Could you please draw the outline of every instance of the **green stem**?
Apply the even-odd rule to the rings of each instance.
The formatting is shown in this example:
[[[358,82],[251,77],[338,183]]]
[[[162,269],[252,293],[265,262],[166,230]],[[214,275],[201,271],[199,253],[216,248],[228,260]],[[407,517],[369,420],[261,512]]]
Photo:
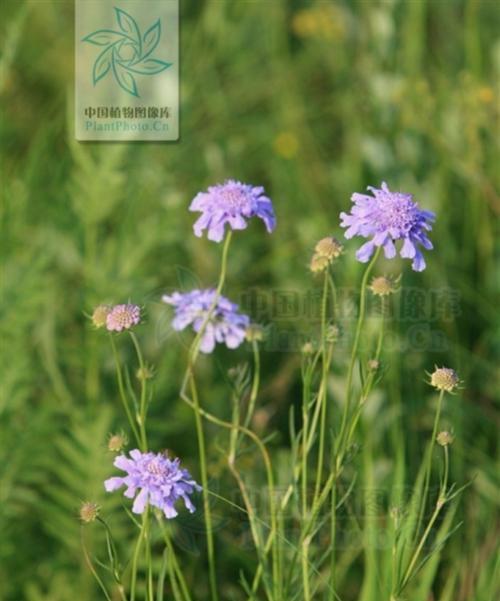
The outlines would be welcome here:
[[[132,560],[130,594],[130,601],[135,601],[137,583],[137,579],[138,559],[143,540],[145,536],[148,525],[148,517],[149,509],[147,508],[145,512],[142,516],[142,522],[140,532],[135,546]]]
[[[161,525],[160,518],[157,518],[161,526],[162,533],[171,559],[175,574],[179,582],[179,585],[183,595],[184,595],[186,601],[191,601],[191,597],[184,577],[179,565],[173,544],[169,533],[168,528]]]
[[[248,428],[250,424],[254,411],[260,383],[260,356],[259,349],[257,341],[252,341],[252,345],[254,364],[254,369],[252,385],[247,412],[244,423],[244,428]]]
[[[328,270],[325,271],[322,302],[321,325],[322,347],[322,388],[323,393],[317,401],[321,404],[320,425],[319,440],[318,461],[316,475],[316,480],[314,494],[314,501],[318,497],[321,484],[323,469],[325,440],[326,420],[326,409],[328,394],[329,356],[327,359],[326,322],[326,316],[328,300],[329,274]]]
[[[381,252],[381,247],[378,247],[373,257],[367,267],[363,276],[360,292],[360,302],[358,319],[356,329],[355,337],[352,349],[351,357],[348,369],[346,392],[345,403],[340,431],[338,440],[337,451],[343,441],[344,432],[346,425],[349,412],[352,393],[352,384],[355,361],[357,357],[361,333],[365,317],[366,307],[366,289],[369,276]]]
[[[110,332],[110,340],[114,358],[119,391],[121,400],[130,426],[138,445],[141,445],[141,439],[131,412],[124,387],[122,370],[121,369],[119,357],[113,335]]]
[[[84,525],[81,528],[81,540],[85,561],[88,567],[95,579],[102,591],[107,601],[112,601],[102,580],[93,565],[90,557],[86,548],[83,531]]]
[[[146,378],[144,377],[145,365],[139,343],[135,334],[131,331],[128,331],[133,342],[138,359],[141,376],[140,380],[141,384],[141,390],[139,408],[139,413],[136,417],[139,425],[141,441],[141,451],[146,452],[148,447],[146,429],[147,403],[147,391]]]
[[[435,444],[437,433],[444,395],[444,390],[440,390],[436,412],[433,426],[432,437],[429,446],[427,457],[427,462],[425,476],[424,485],[416,531],[417,536],[420,529],[425,511],[425,506],[426,506],[432,466],[432,456]]]
[[[198,441],[201,479],[203,491],[203,497],[205,524],[205,528],[207,539],[207,550],[209,569],[209,578],[212,601],[218,601],[214,546],[212,523],[212,519],[210,507],[207,466],[206,462],[205,439],[199,401],[198,395],[193,374],[191,374],[190,382],[191,384],[191,393],[195,417],[195,422]]]

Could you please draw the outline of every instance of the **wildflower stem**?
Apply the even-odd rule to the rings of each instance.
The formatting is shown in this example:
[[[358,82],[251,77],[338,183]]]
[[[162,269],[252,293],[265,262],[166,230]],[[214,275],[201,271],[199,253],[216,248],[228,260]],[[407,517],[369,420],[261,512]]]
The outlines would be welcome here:
[[[432,465],[432,456],[436,439],[444,394],[444,390],[440,390],[433,427],[432,435],[427,454],[427,463],[426,467],[423,491],[421,499],[421,504],[416,531],[416,535],[419,532],[423,518],[427,501]]]
[[[148,447],[146,429],[147,401],[146,378],[144,377],[145,365],[139,343],[134,332],[128,331],[133,342],[137,356],[142,377],[140,378],[141,386],[141,390],[139,408],[139,414],[137,418],[139,425],[141,441],[141,451],[146,452]]]
[[[148,519],[149,509],[148,507],[142,516],[142,520],[140,532],[135,546],[132,560],[130,594],[130,601],[135,601],[136,590],[137,584],[137,579],[138,559],[142,545],[143,540],[145,536],[148,525]]]
[[[110,332],[110,340],[114,358],[118,385],[120,397],[128,420],[132,431],[136,440],[139,445],[141,444],[141,439],[129,406],[124,386],[122,370],[121,369],[119,357],[113,335]]]
[[[321,310],[321,326],[322,348],[322,384],[321,389],[322,393],[318,400],[321,406],[318,458],[314,496],[315,501],[318,496],[320,488],[323,470],[326,421],[326,409],[328,393],[328,376],[330,361],[330,353],[327,354],[327,338],[326,327],[327,327],[326,318],[328,300],[329,278],[329,271],[325,270],[323,290]]]
[[[276,577],[272,579],[277,582],[278,569],[277,556],[277,549],[275,545],[275,541],[277,530],[277,510],[274,495],[274,478],[272,470],[272,466],[269,454],[264,444],[254,432],[242,426],[236,426],[238,429],[252,440],[258,447],[263,459],[266,471],[267,480],[267,484],[269,492],[269,510],[271,517],[271,526],[269,536],[265,546],[265,555],[273,547],[273,573]],[[208,421],[224,428],[231,429],[235,427],[233,423],[225,421],[201,408],[198,402],[199,415],[203,417]],[[261,566],[259,566],[252,585],[252,591],[256,591],[259,583],[261,571]],[[191,408],[195,409],[195,402],[189,398],[185,393],[181,397]],[[211,493],[207,490],[207,496]]]
[[[250,395],[247,413],[245,417],[244,425],[245,429],[249,427],[255,408],[256,401],[260,383],[260,356],[258,342],[253,339],[252,345],[254,364],[254,368],[252,385]]]
[[[191,598],[188,587],[178,562],[174,546],[172,542],[170,534],[167,527],[164,526],[162,522],[160,517],[157,516],[157,520],[160,526],[165,542],[172,564],[175,575],[179,583],[180,588],[185,599],[185,601],[191,601]]]
[[[355,362],[358,354],[359,345],[361,332],[365,317],[366,309],[366,289],[369,276],[381,252],[381,247],[379,246],[367,267],[363,276],[361,284],[359,312],[354,341],[351,354],[351,357],[348,369],[345,403],[339,435],[337,443],[337,450],[339,450],[343,441],[344,433],[347,422],[347,418],[349,413],[352,390],[352,382]]]
[[[207,551],[209,571],[209,579],[212,601],[218,601],[216,571],[215,564],[214,545],[209,495],[208,476],[206,461],[205,439],[198,395],[193,373],[191,373],[190,382],[191,393],[195,417],[195,422],[198,441],[201,477],[203,492],[203,496],[205,529],[207,538]]]
[[[87,550],[85,542],[83,529],[84,527],[83,525],[81,528],[81,540],[85,561],[88,567],[92,574],[102,591],[107,601],[112,601],[102,580],[93,565],[90,557]]]

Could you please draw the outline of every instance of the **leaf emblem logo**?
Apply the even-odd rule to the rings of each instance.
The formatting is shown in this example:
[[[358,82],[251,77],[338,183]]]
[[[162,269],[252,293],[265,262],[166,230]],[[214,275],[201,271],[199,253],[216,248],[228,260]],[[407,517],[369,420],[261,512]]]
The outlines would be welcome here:
[[[136,79],[136,75],[155,75],[170,67],[173,64],[151,57],[161,38],[161,24],[160,19],[156,20],[142,36],[138,25],[132,16],[122,9],[115,7],[115,15],[119,30],[103,29],[94,31],[81,40],[104,48],[98,56],[93,66],[93,82],[94,86],[109,73],[110,73],[121,88],[133,96],[140,97]]]

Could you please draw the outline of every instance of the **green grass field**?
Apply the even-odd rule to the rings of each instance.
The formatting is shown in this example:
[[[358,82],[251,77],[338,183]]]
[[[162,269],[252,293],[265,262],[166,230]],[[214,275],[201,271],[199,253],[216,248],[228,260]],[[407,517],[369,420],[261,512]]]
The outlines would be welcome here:
[[[176,143],[78,143],[73,136],[73,1],[8,0],[1,6],[2,282],[0,436],[0,599],[7,601],[94,601],[105,599],[88,568],[81,545],[80,502],[91,499],[101,505],[124,557],[130,554],[136,531],[122,508],[122,495],[106,495],[102,481],[114,474],[107,442],[110,433],[125,429],[108,337],[93,328],[88,316],[100,302],[134,302],[144,307],[146,321],[137,331],[147,363],[156,367],[148,422],[150,446],[155,450],[172,449],[200,482],[197,438],[193,413],[178,396],[191,334],[174,335],[169,326],[171,311],[159,301],[165,292],[217,284],[221,247],[192,235],[193,214],[186,209],[197,192],[230,177],[265,187],[274,204],[279,226],[271,236],[256,219],[232,240],[225,293],[270,330],[261,347],[261,384],[251,428],[264,440],[272,460],[277,490],[285,491],[297,456],[302,404],[301,349],[305,341],[319,337],[320,317],[311,305],[321,296],[322,279],[313,277],[308,267],[316,241],[330,234],[343,239],[338,213],[349,210],[351,194],[386,180],[392,188],[412,192],[422,206],[437,213],[426,270],[415,274],[407,261],[380,262],[378,273],[404,273],[382,352],[383,375],[364,408],[337,495],[348,495],[338,511],[335,592],[342,601],[390,601],[391,512],[402,510],[418,481],[419,469],[432,432],[437,395],[425,380],[435,365],[456,368],[463,383],[456,395],[445,395],[440,425],[454,432],[449,477],[459,487],[469,484],[439,517],[425,546],[451,535],[433,554],[397,601],[494,601],[499,598],[500,481],[498,477],[499,321],[500,4],[493,0],[355,0],[310,2],[295,0],[181,0],[181,140]],[[245,515],[215,495],[211,500],[219,601],[252,600],[241,579],[252,580],[259,561]],[[349,316],[351,292],[359,287],[363,267],[355,259],[356,240],[351,240],[333,273],[343,309],[342,336],[324,383],[328,391],[327,427],[338,428],[354,322]],[[193,601],[210,600],[202,497],[192,517],[184,511],[172,527],[173,542]],[[197,362],[197,381],[203,407],[230,423],[233,404],[227,370],[252,361],[252,348],[247,343],[235,351],[221,349]],[[253,600],[298,601],[332,599],[322,580],[328,579],[330,526],[324,525],[310,541],[310,592],[305,591],[300,559],[282,590],[270,575],[271,596],[262,583]],[[244,503],[227,462],[229,432],[210,423],[204,424],[210,489],[239,506]],[[259,453],[245,442],[237,465],[260,512],[259,528],[266,532],[265,474]],[[293,504],[279,526],[278,574],[285,574],[300,540],[301,518]],[[91,554],[103,561],[104,530],[91,524],[82,529]],[[122,360],[135,369],[133,348],[125,337],[117,339]],[[162,569],[161,542],[153,539],[155,579]],[[184,600],[166,580],[164,592],[153,599]],[[371,316],[365,334],[372,341],[379,321]],[[152,601],[141,581],[137,599]],[[438,462],[433,485],[439,486]]]

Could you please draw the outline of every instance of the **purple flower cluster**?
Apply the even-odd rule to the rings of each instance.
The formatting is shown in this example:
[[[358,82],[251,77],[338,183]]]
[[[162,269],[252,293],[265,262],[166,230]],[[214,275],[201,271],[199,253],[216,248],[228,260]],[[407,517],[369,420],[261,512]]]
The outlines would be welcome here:
[[[125,329],[129,329],[140,322],[140,307],[133,304],[119,304],[121,305],[116,305],[109,310],[106,317],[106,326],[107,330],[120,332]]]
[[[345,237],[361,236],[370,240],[359,248],[356,254],[357,259],[362,262],[368,262],[376,247],[383,247],[386,258],[394,258],[396,254],[395,241],[402,239],[403,243],[400,251],[400,257],[412,259],[412,268],[416,271],[423,271],[426,265],[419,246],[429,250],[433,248],[432,244],[428,238],[426,232],[432,229],[431,223],[435,220],[435,213],[421,209],[410,194],[390,191],[387,184],[383,181],[381,189],[368,187],[374,196],[354,193],[351,198],[354,204],[350,214],[341,213],[341,226],[348,228],[345,233]]]
[[[233,349],[238,347],[245,339],[246,330],[250,323],[250,317],[238,312],[238,305],[233,303],[223,296],[219,296],[208,321],[201,339],[200,350],[205,353],[212,353],[216,343],[225,343],[228,348]],[[213,288],[205,290],[196,290],[186,293],[175,292],[171,295],[165,295],[161,298],[164,302],[175,307],[175,316],[172,322],[173,329],[180,331],[192,324],[194,331],[199,332],[207,317],[216,297],[216,292]]]
[[[247,226],[247,219],[256,216],[263,220],[269,233],[273,231],[276,224],[276,220],[271,200],[264,193],[264,187],[256,187],[232,180],[228,180],[222,184],[209,187],[207,191],[198,193],[191,203],[189,210],[202,213],[193,226],[195,235],[199,237],[206,228],[208,232],[208,239],[219,242],[224,238],[226,223],[232,230],[244,230]]]
[[[130,452],[130,459],[123,455],[117,456],[114,462],[115,466],[128,474],[123,477],[112,477],[105,481],[104,485],[107,492],[112,492],[123,486],[127,487],[123,495],[129,498],[135,498],[132,509],[133,512],[139,514],[143,513],[148,503],[153,506],[163,511],[166,518],[174,518],[178,513],[174,506],[178,500],[182,499],[187,509],[192,513],[196,510],[189,497],[195,491],[201,490],[200,486],[194,481],[188,471],[180,468],[180,459],[171,459],[160,453],[156,454],[151,452],[143,453],[136,449]]]

